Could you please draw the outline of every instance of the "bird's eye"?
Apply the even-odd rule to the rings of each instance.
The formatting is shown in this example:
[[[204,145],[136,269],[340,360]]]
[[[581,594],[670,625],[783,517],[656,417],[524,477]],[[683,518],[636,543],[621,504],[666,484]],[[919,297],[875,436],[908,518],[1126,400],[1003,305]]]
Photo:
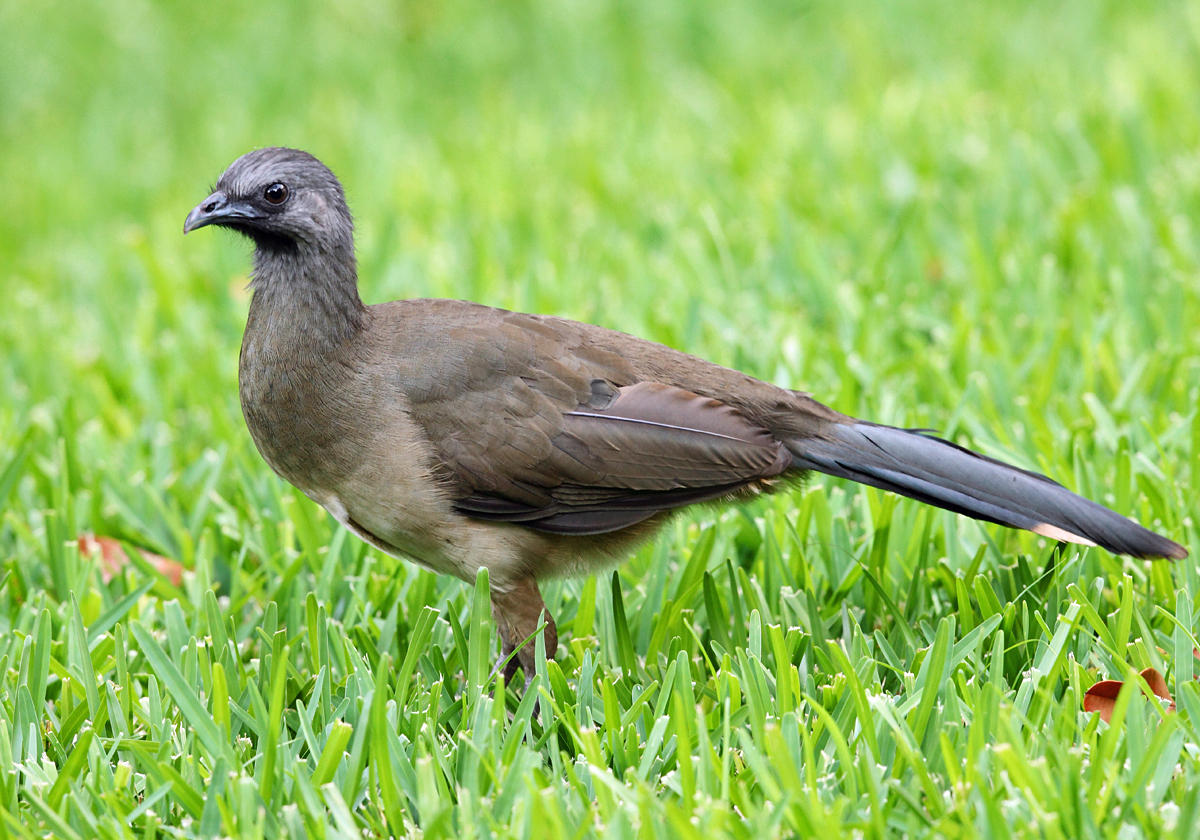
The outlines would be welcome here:
[[[267,202],[274,205],[280,205],[287,200],[289,193],[288,189],[285,184],[276,182],[265,188],[263,195]]]

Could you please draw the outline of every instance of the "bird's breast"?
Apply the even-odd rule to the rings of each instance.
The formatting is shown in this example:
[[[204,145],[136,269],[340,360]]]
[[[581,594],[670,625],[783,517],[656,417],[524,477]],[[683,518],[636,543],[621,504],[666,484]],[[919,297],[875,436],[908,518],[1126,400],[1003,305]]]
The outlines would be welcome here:
[[[349,359],[337,357],[318,361],[275,356],[249,340],[243,346],[239,370],[239,390],[244,417],[257,449],[275,472],[323,506],[356,535],[386,552],[411,558],[432,569],[470,579],[474,571],[463,547],[453,540],[461,516],[454,512],[442,482],[434,477],[430,457],[433,450],[411,418],[405,398],[386,371]]]
[[[361,434],[354,426],[355,410],[353,392],[341,367],[334,362],[276,355],[250,341],[244,343],[239,366],[239,396],[247,427],[261,455],[274,470],[294,484],[303,487],[341,475],[353,454],[347,451]]]

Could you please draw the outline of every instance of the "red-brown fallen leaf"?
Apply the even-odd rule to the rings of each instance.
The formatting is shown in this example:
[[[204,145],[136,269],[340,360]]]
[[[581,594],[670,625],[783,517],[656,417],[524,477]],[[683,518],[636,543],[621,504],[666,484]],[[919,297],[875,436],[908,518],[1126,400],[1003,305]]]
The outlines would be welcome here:
[[[114,538],[85,533],[78,538],[79,551],[83,556],[99,555],[99,568],[102,581],[106,583],[118,574],[130,561],[120,542]],[[182,582],[183,568],[181,564],[164,556],[140,549],[142,556],[177,587]]]
[[[1104,680],[1096,683],[1084,694],[1083,705],[1085,711],[1098,713],[1105,722],[1110,722],[1117,697],[1124,683],[1118,680]],[[1169,702],[1169,710],[1174,710],[1175,706],[1164,677],[1155,668],[1147,668],[1140,673],[1154,695]]]
[[[1141,676],[1146,682],[1154,695],[1162,699],[1169,701],[1173,710],[1174,706],[1173,700],[1164,678],[1155,668],[1147,668],[1141,672]]]

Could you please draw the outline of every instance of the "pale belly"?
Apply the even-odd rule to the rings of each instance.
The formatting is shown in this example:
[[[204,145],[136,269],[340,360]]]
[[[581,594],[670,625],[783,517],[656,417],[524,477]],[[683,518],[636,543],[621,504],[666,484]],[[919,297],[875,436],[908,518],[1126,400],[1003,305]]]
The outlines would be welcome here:
[[[410,509],[383,511],[376,504],[364,504],[359,500],[352,500],[355,510],[353,515],[341,497],[331,491],[317,491],[304,489],[305,493],[324,508],[341,524],[365,542],[393,556],[407,560],[434,572],[470,579],[469,571],[461,561],[461,553],[448,535],[452,530],[445,521],[442,528],[431,528],[429,519],[415,517]]]
[[[522,530],[472,520],[453,510],[451,497],[431,474],[424,454],[415,443],[417,437],[389,438],[415,441],[411,446],[368,446],[362,459],[346,457],[349,453],[343,448],[339,461],[357,464],[337,477],[325,475],[319,486],[284,476],[330,513],[342,525],[369,544],[393,556],[408,560],[436,573],[452,575],[470,583],[484,564],[490,568],[493,585],[503,587],[523,566],[523,538],[531,537]]]

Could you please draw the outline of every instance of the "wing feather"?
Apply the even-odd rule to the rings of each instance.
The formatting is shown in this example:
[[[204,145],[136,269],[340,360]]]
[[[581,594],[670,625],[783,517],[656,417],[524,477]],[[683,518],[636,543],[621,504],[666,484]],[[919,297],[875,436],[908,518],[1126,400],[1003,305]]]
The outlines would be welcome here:
[[[593,397],[587,405],[562,413],[561,430],[550,439],[554,453],[531,470],[521,470],[523,479],[536,474],[546,489],[546,501],[537,502],[476,492],[455,502],[459,510],[479,518],[508,521],[555,533],[601,533],[627,527],[664,510],[731,495],[744,487],[778,476],[791,465],[791,454],[766,431],[726,404],[662,383],[641,383],[616,389],[600,408]]]

